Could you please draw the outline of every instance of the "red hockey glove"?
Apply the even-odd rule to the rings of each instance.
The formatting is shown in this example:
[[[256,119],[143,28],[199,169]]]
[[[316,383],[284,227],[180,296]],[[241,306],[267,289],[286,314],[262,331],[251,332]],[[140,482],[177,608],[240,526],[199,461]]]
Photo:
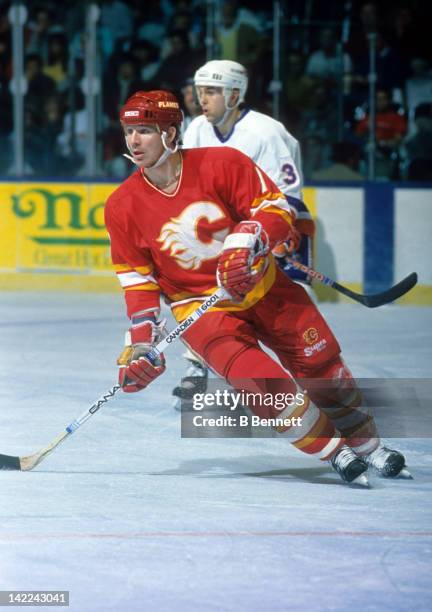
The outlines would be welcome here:
[[[117,362],[120,367],[119,372],[119,383],[124,392],[136,392],[143,389],[165,371],[165,362],[164,355],[160,354],[154,362],[145,356],[161,338],[163,335],[164,322],[158,324],[152,312],[148,314],[140,316],[139,314],[132,317],[132,326],[126,334],[126,345]]]
[[[269,252],[269,241],[266,233],[258,221],[242,221],[234,228],[232,233],[227,236],[217,265],[217,277],[218,285],[226,289],[235,301],[242,301],[248,292],[250,292],[263,276],[266,267],[264,258]]]

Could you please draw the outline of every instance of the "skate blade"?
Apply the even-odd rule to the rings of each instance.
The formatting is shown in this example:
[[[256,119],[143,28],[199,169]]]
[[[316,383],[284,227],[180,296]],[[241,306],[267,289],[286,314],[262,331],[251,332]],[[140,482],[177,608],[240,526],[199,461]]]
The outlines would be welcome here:
[[[413,479],[413,477],[407,468],[402,468],[398,474],[392,475],[383,474],[378,471],[376,471],[377,475],[381,478],[387,480],[406,479],[404,480]]]
[[[407,468],[402,468],[402,469],[396,477],[396,478],[405,479],[413,479],[413,477]]]
[[[363,473],[359,475],[359,476],[349,483],[350,486],[358,487],[363,488],[370,488],[370,485],[367,476]]]

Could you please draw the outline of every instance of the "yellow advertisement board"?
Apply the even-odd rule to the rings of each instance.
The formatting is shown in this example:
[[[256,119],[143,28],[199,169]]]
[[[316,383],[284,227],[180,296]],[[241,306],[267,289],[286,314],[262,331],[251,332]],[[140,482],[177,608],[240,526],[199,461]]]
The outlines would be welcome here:
[[[104,224],[104,204],[110,193],[116,188],[116,184],[50,183],[6,183],[0,183],[0,288],[44,288],[59,283],[62,288],[91,288],[95,290],[116,287],[111,266],[109,240]],[[91,276],[91,282],[86,281]]]

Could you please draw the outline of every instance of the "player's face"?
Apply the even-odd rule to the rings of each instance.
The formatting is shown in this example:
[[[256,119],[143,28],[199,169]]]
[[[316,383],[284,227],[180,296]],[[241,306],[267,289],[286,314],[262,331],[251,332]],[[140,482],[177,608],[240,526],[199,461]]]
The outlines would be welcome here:
[[[222,118],[226,110],[225,105],[225,101],[222,88],[218,87],[202,86],[198,86],[197,91],[198,97],[203,113],[208,121],[213,124],[217,124]]]
[[[163,147],[160,134],[157,126],[153,125],[123,125],[124,133],[129,150],[137,166],[143,168],[153,165],[159,158],[163,151]]]

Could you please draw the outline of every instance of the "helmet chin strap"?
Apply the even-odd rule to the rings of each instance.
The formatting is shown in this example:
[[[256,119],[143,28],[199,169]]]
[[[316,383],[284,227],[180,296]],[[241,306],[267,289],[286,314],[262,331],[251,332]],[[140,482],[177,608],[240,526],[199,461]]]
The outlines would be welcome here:
[[[133,159],[132,152],[131,148],[128,143],[127,138],[125,135],[125,140],[126,146],[128,150],[131,155],[124,153],[122,155],[133,163],[137,165],[139,164]]]
[[[123,153],[122,156],[123,156],[131,161],[133,162],[131,163],[137,164],[132,156],[126,153]],[[125,135],[125,140],[126,146],[129,152],[132,154],[132,151],[128,143],[126,136]]]
[[[167,131],[162,131],[161,135],[161,139],[164,150],[162,154],[156,162],[150,166],[146,167],[153,169],[158,167],[165,162],[170,155],[178,151],[178,143],[175,144],[174,148],[170,148],[166,141],[167,135]],[[137,165],[139,165],[134,159],[132,155],[127,155],[129,154],[124,153],[123,156],[131,161]],[[128,150],[132,154],[132,151],[127,141],[127,139],[125,136],[126,145]]]
[[[152,165],[147,167],[153,169],[158,167],[165,162],[167,158],[178,150],[178,144],[177,142],[172,150],[166,142],[167,132],[162,130],[161,137],[162,144],[165,150],[156,162]]]
[[[234,108],[230,108],[226,109],[221,119],[217,122],[214,125],[219,128],[224,124],[230,113],[233,109]]]
[[[240,99],[238,99],[237,103],[233,105],[235,106],[230,107],[228,104],[229,97],[231,96],[232,90],[233,89],[230,89],[228,94],[227,88],[224,88],[223,92],[224,96],[225,106],[225,111],[222,117],[219,121],[215,123],[215,126],[219,128],[223,125],[229,116],[230,113],[238,107],[240,103]]]

